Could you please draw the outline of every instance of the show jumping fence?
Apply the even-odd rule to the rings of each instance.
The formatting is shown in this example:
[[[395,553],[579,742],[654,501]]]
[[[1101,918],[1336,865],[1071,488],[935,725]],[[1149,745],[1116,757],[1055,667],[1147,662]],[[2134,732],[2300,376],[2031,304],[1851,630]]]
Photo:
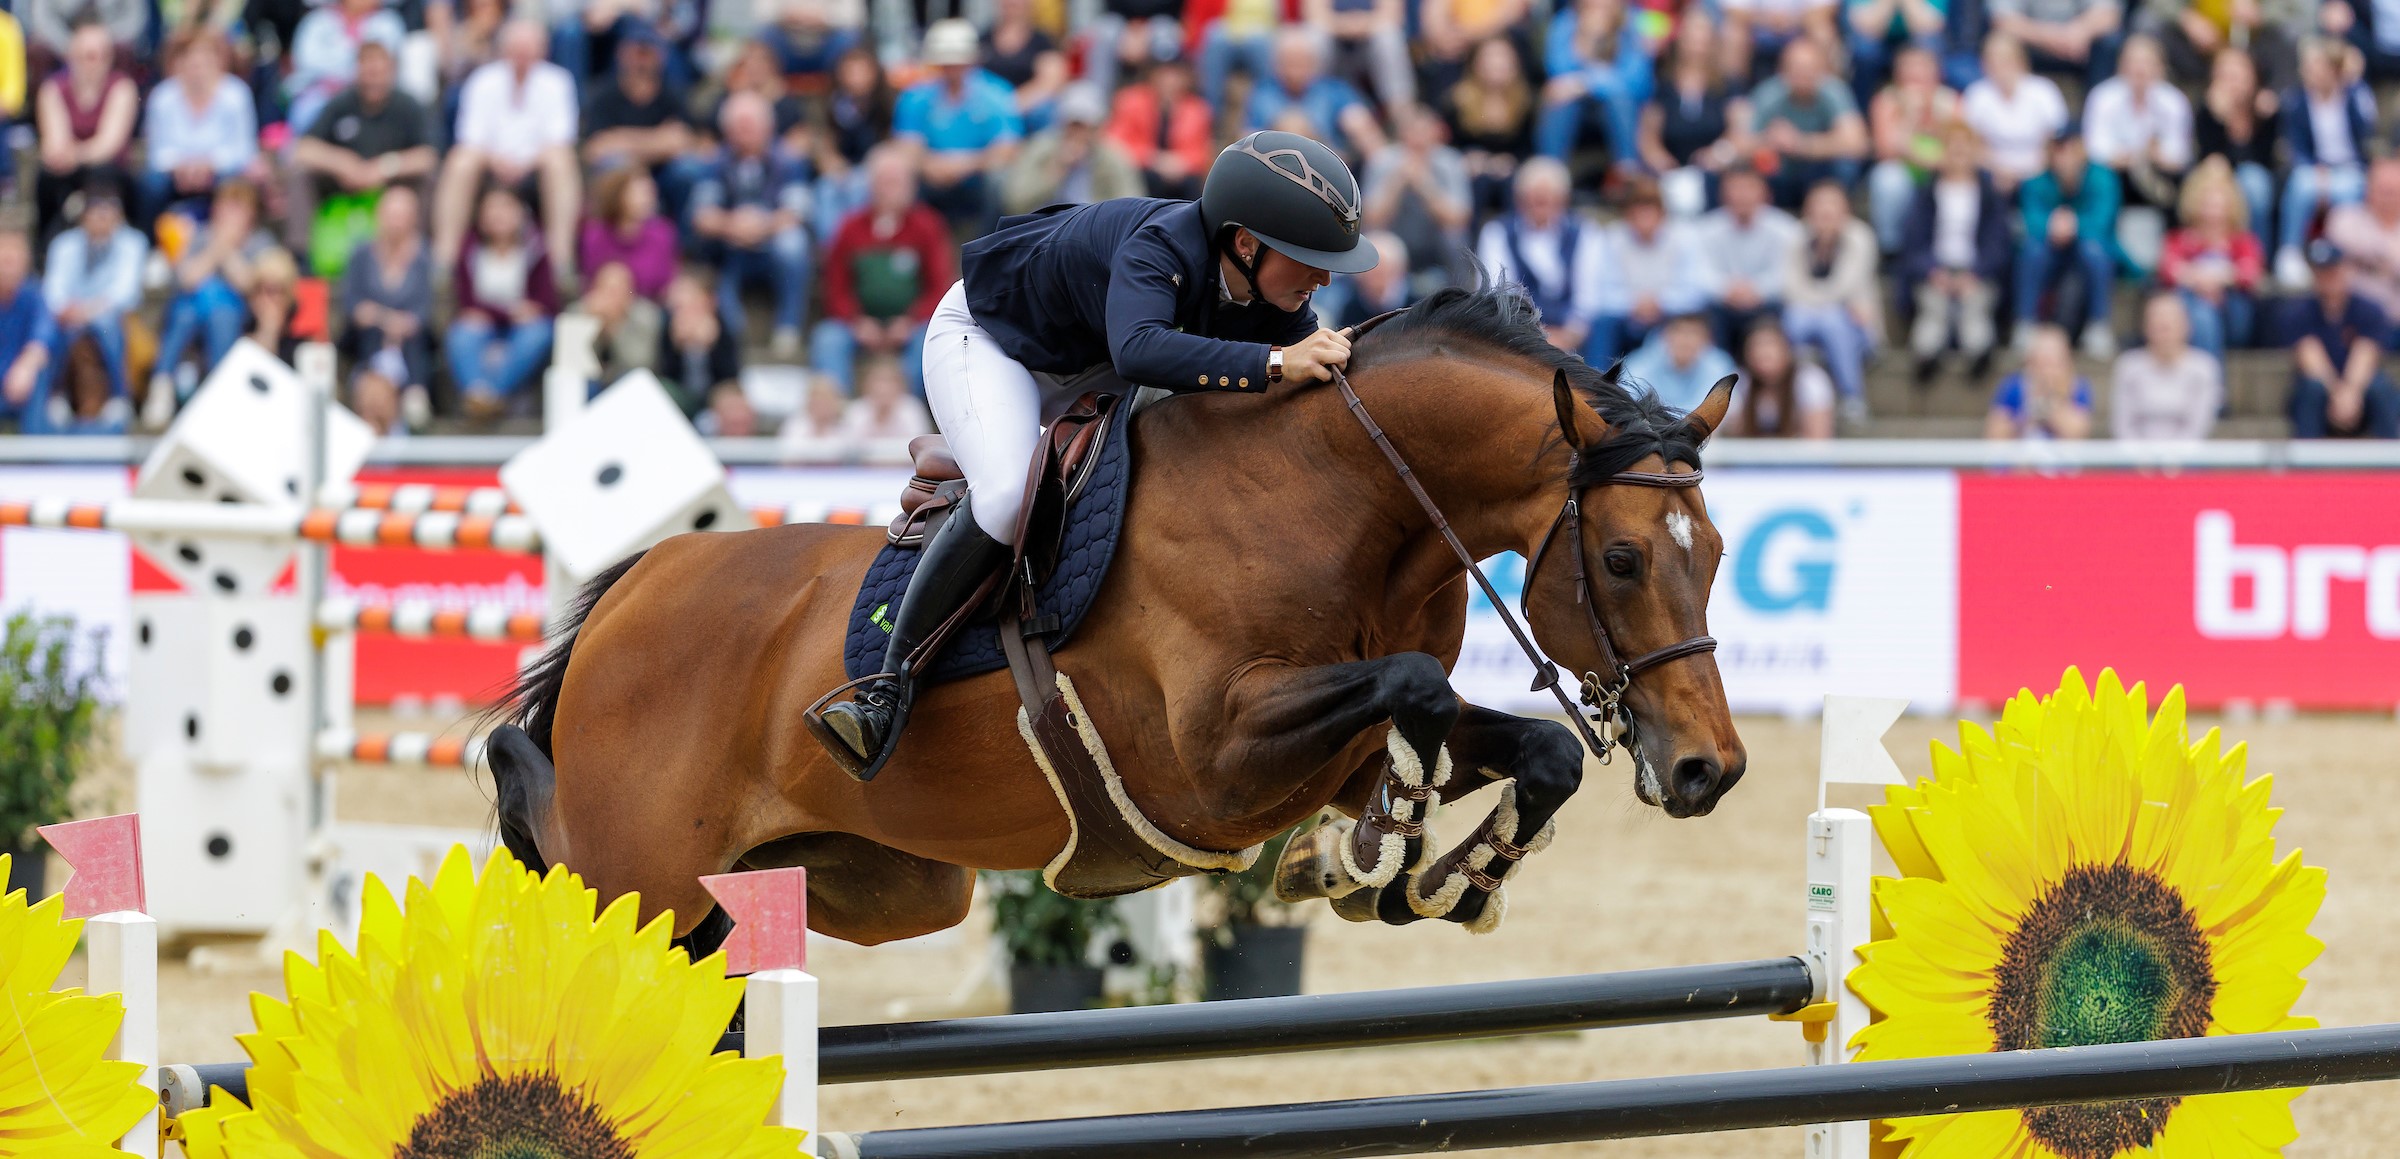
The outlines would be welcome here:
[[[1815,983],[1805,963],[1795,957],[1757,961],[1513,981],[1190,1004],[831,1027],[817,1031],[818,1082],[827,1085],[1250,1056],[1549,1033],[1793,1012],[1809,1003]],[[246,1065],[236,1063],[179,1067],[179,1099],[202,1097],[214,1085],[246,1099]],[[741,1049],[742,1034],[726,1037],[721,1049]]]
[[[2400,1024],[2380,1025],[1906,1060],[1211,1110],[821,1135],[817,1154],[848,1159],[980,1159],[1032,1155],[1053,1159],[1144,1159],[1165,1154],[1192,1159],[1302,1159],[1310,1156],[1415,1154],[1877,1119],[1911,1115],[2154,1098],[2400,1079]]]
[[[2151,1098],[2400,1079],[2400,1024],[1894,1061],[1634,1079],[1424,1095],[996,1124],[819,1134],[817,1155],[862,1159],[988,1159],[1036,1154],[1064,1159],[1144,1159],[1159,1155],[1288,1159],[1331,1154],[1409,1154],[1864,1120],[1918,1114]],[[1803,960],[1788,958],[1610,974],[1191,1005],[824,1028],[816,1030],[815,1081],[828,1084],[1043,1070],[1394,1045],[1798,1012],[1823,991]],[[212,1086],[246,1098],[242,1064],[165,1067],[161,1083],[169,1115],[203,1104]],[[719,1047],[741,1050],[743,1037],[732,1034]]]

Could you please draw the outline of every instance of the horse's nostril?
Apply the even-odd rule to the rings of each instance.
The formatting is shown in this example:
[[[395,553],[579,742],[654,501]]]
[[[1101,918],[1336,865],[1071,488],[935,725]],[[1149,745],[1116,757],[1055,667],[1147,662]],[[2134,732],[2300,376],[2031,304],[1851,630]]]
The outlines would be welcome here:
[[[1675,763],[1671,776],[1671,790],[1678,800],[1688,804],[1696,804],[1708,799],[1717,787],[1721,774],[1720,766],[1714,759],[1703,757],[1689,757]]]

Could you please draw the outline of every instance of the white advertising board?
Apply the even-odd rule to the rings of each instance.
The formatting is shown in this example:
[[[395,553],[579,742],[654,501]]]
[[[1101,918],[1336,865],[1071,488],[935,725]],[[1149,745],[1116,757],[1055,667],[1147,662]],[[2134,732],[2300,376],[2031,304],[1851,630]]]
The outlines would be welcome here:
[[[1711,471],[1705,489],[1710,516],[1726,546],[1709,609],[1709,630],[1721,642],[1716,656],[1732,707],[1739,712],[1814,713],[1827,692],[1909,698],[1916,712],[1943,712],[1956,700],[1957,506],[1955,475],[1947,471],[1726,471]],[[1473,703],[1513,711],[1556,710],[1548,694],[1527,691],[1533,674],[1496,614],[1478,592],[1474,597],[1454,686]],[[1488,562],[1496,586],[1513,607],[1522,583],[1524,560],[1512,554]]]

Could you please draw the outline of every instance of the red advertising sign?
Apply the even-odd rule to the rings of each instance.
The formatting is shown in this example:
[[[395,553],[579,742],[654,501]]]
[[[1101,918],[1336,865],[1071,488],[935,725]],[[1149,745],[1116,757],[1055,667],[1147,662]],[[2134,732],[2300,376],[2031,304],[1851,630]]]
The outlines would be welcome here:
[[[539,557],[489,552],[337,547],[332,555],[329,595],[348,595],[370,604],[405,599],[422,599],[449,606],[498,603],[513,611],[546,612],[543,571]],[[356,639],[355,699],[362,704],[388,704],[397,698],[491,700],[514,678],[522,645],[455,639],[417,640],[363,634]],[[442,486],[492,486],[498,478],[491,469],[436,469],[380,470],[369,468],[356,476],[359,483],[426,483]]]
[[[2066,665],[2115,668],[2126,680],[2148,680],[2157,691],[2180,681],[2195,706],[2286,700],[2302,707],[2391,709],[2400,703],[2400,474],[2243,472],[2177,475],[2089,474],[2067,477],[1961,475],[1959,482],[1959,693],[1968,698],[1999,701],[2023,687],[2046,687]]]

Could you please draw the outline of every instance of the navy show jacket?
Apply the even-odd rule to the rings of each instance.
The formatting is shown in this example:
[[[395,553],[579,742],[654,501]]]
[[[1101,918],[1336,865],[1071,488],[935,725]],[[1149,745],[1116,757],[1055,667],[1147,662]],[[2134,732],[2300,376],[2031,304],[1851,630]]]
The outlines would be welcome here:
[[[967,305],[978,323],[1010,357],[1034,371],[1070,376],[1107,362],[1127,382],[1177,391],[1213,390],[1264,391],[1269,346],[1294,344],[1318,329],[1313,309],[1286,312],[1264,302],[1241,304],[1220,301],[1218,267],[1196,202],[1125,197],[1081,206],[1056,206],[1002,220],[996,231],[966,244],[961,253]]]

